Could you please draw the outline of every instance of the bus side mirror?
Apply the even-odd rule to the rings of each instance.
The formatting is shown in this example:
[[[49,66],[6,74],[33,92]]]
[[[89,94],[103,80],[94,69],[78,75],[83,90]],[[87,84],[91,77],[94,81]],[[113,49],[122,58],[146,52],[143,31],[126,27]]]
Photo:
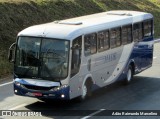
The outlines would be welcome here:
[[[13,43],[10,47],[8,53],[8,58],[9,62],[14,62],[15,54],[15,49],[16,43]]]

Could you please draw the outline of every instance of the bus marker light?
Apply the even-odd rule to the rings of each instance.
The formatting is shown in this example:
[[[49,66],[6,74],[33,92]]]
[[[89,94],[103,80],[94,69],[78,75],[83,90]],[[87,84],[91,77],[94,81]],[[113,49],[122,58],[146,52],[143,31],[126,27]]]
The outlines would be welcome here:
[[[19,91],[15,90],[15,94],[16,93]]]
[[[64,98],[66,96],[63,94],[62,93],[61,98]]]

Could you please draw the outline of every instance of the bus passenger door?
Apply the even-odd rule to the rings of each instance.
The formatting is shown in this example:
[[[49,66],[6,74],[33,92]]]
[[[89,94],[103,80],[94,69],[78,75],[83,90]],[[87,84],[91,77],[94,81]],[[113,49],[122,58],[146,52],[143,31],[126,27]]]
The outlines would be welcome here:
[[[70,77],[71,77],[70,81],[70,85],[71,93],[70,98],[72,98],[78,96],[80,93],[80,89],[79,91],[80,84],[79,86],[80,82],[80,75],[81,77],[80,70],[81,63],[82,47],[82,38],[81,36],[79,37],[74,40],[73,39],[72,48],[72,52],[71,67],[71,73]]]

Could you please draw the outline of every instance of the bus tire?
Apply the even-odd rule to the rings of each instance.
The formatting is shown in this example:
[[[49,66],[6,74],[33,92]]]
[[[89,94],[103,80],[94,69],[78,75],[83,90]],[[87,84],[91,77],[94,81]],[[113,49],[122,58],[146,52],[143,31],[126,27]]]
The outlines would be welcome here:
[[[133,78],[133,68],[130,64],[129,67],[128,67],[126,76],[125,80],[125,84],[127,84],[131,83],[131,82]]]
[[[78,101],[80,101],[81,102],[85,100],[92,95],[91,86],[92,88],[92,81],[91,80],[87,80],[82,87],[82,92],[81,96],[78,97]]]

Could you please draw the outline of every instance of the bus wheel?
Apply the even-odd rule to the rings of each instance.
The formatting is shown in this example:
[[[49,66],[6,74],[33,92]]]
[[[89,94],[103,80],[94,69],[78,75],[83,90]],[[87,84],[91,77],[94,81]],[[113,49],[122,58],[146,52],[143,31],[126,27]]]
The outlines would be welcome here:
[[[81,95],[82,99],[85,99],[87,96],[88,89],[86,84],[82,86],[82,97]]]
[[[129,84],[133,78],[133,70],[131,69],[133,69],[131,65],[128,67],[128,68],[125,80],[125,84]]]
[[[88,79],[82,87],[82,91],[81,89],[82,93],[80,97],[78,97],[79,102],[80,101],[84,101],[86,98],[91,96],[91,92],[92,82],[89,80]]]

